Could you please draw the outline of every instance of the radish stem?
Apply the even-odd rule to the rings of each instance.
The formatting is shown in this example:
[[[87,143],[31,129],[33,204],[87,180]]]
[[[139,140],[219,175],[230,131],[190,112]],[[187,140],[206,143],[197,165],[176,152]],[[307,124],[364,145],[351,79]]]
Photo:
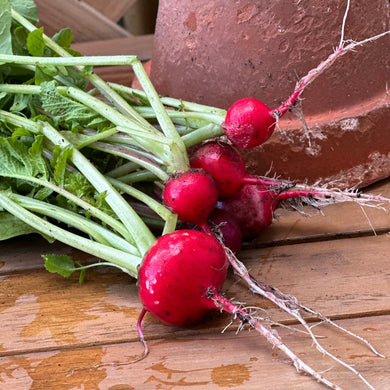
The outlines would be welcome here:
[[[5,191],[0,191],[0,206],[5,210],[27,224],[49,237],[62,242],[66,244],[77,248],[98,258],[104,259],[120,267],[133,277],[137,277],[137,267],[143,258],[116,249],[111,246],[107,246],[80,236],[58,227],[44,219],[37,216],[9,198]]]

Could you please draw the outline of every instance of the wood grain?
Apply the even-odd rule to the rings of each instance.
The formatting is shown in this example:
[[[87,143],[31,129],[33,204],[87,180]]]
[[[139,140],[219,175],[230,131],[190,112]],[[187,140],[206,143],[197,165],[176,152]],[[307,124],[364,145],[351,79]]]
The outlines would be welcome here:
[[[108,56],[113,55],[136,55],[141,60],[147,60],[151,58],[153,45],[153,35],[148,35],[133,37],[116,38],[112,39],[96,40],[92,42],[81,42],[73,44],[72,48],[87,56],[94,55],[104,55]],[[121,67],[115,70],[119,75],[121,72]]]
[[[64,348],[5,357],[0,362],[0,377],[6,389],[50,389],[67,390],[73,388],[112,390],[152,389],[218,389],[225,388],[263,390],[320,390],[325,388],[306,376],[299,375],[281,353],[273,348],[261,337],[254,333],[245,330],[238,334],[232,332],[154,340],[149,341],[150,355],[144,360],[131,364],[143,351],[141,344],[136,342],[130,342],[93,346],[77,349]],[[322,342],[335,355],[343,358],[357,369],[374,385],[376,390],[387,390],[390,385],[390,365],[387,359],[376,357],[363,346],[325,327],[316,331],[322,338]],[[320,371],[329,379],[337,383],[345,389],[366,390],[365,386],[354,374],[320,354],[315,350],[306,336],[294,331],[295,327],[287,329],[277,329],[279,334],[300,357]],[[390,316],[379,316],[340,321],[339,324],[353,331],[362,333],[375,345],[379,345],[382,352],[390,351]]]
[[[50,36],[54,34],[63,28],[69,28],[72,30],[75,42],[88,41],[126,37],[131,35],[129,32],[102,14],[85,2],[76,0],[70,0],[66,1],[58,0],[36,0],[36,3],[40,22],[44,27],[45,33]]]
[[[84,0],[84,2],[88,4],[92,7],[111,20],[117,23],[120,19],[126,12],[137,0],[117,0],[113,1],[101,0]]]

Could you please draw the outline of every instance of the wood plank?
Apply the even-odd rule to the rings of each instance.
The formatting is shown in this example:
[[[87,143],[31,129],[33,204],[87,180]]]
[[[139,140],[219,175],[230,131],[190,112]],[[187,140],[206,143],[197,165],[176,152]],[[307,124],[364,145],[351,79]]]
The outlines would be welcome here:
[[[0,261],[10,270],[9,263],[18,258],[33,257],[39,264],[35,271],[22,273],[18,264],[18,272],[3,274],[0,286],[0,322],[9,324],[0,335],[0,350],[4,355],[36,350],[54,348],[59,345],[77,346],[101,343],[137,340],[136,321],[141,308],[135,283],[125,274],[110,268],[97,269],[88,273],[85,283],[79,286],[76,277],[68,280],[56,275],[52,275],[43,270],[40,255],[43,249],[36,246],[34,252],[14,254],[8,246],[9,253],[2,250]],[[390,313],[390,264],[388,257],[390,246],[390,236],[384,235],[299,245],[292,245],[244,251],[240,257],[252,274],[260,280],[295,296],[304,304],[330,317],[351,317]],[[163,324],[148,315],[144,322],[150,337],[198,334],[212,331],[219,332],[229,321],[230,315],[221,315],[216,311],[211,313],[201,322],[187,329],[174,328]],[[226,297],[264,309],[274,322],[292,323],[291,317],[277,309],[269,302],[253,294],[231,274],[223,289]],[[74,258],[83,262],[89,256],[79,252],[73,252]],[[56,252],[55,245],[49,253]]]
[[[82,388],[86,390],[179,389],[195,388],[208,390],[224,388],[278,390],[320,390],[326,388],[309,377],[298,374],[281,352],[271,348],[265,339],[254,332],[244,331],[237,335],[233,332],[181,338],[149,340],[150,354],[144,359],[134,364],[129,363],[142,353],[142,346],[138,343],[127,343],[111,344],[70,350],[66,348],[23,355],[5,357],[0,362],[0,381],[3,389],[51,389],[64,390]],[[390,368],[389,359],[382,359],[373,355],[365,346],[324,326],[315,331],[322,336],[321,343],[338,357],[353,365],[378,390],[387,390],[390,386]],[[295,332],[291,329],[277,329],[284,341],[305,361],[344,389],[364,390],[368,388],[350,371],[318,353],[306,335]],[[390,316],[379,316],[374,318],[362,318],[339,321],[340,325],[357,332],[363,332],[373,345],[378,345],[382,352],[390,352]]]
[[[74,43],[71,47],[86,56],[95,55],[103,55],[107,56],[114,55],[135,55],[142,61],[150,59],[152,54],[153,42],[153,35],[143,35],[145,36],[131,37],[126,37],[111,39],[94,40],[89,42],[82,42]],[[122,70],[118,69],[119,73]]]
[[[95,67],[94,72],[101,77],[104,81],[109,82],[116,83],[127,86],[131,87],[134,77],[134,73],[131,67],[127,66],[104,66],[102,67]]]
[[[100,13],[88,4],[77,0],[69,0],[65,2],[61,0],[36,0],[37,9],[40,21],[40,25],[44,26],[45,33],[50,36],[57,32],[62,28],[69,27],[73,33],[75,42],[117,38],[130,36],[130,33]]]
[[[92,7],[111,20],[117,23],[126,12],[137,0],[117,0],[113,1],[103,0],[84,0],[84,2],[88,4]]]

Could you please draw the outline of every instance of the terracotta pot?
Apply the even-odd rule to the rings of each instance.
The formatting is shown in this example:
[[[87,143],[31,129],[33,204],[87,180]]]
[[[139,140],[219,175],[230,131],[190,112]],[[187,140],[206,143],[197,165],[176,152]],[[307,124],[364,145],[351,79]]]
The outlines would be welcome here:
[[[248,96],[257,97],[272,108],[288,97],[294,88],[297,78],[304,75],[328,56],[339,43],[341,27],[346,3],[338,0],[264,1],[237,0],[233,2],[224,0],[192,0],[181,2],[174,0],[160,0],[151,70],[152,81],[160,93],[210,105],[226,108],[237,99]],[[243,153],[252,174],[263,174],[271,168],[269,173],[292,179],[314,181],[342,180],[342,187],[364,186],[390,175],[390,54],[390,36],[386,36],[341,57],[302,94],[302,108],[305,119],[310,129],[310,144],[299,119],[290,113],[280,121],[280,128],[267,144]],[[377,1],[375,7],[365,0],[352,0],[345,27],[345,39],[361,40],[390,29],[390,5],[387,0]]]

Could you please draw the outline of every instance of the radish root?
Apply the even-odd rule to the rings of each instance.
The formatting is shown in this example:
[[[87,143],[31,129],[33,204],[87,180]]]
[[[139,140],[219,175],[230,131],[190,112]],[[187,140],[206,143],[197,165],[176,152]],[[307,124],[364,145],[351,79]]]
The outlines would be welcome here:
[[[210,299],[212,299],[217,307],[224,311],[233,314],[234,318],[238,318],[243,325],[247,324],[267,339],[272,345],[276,347],[289,357],[298,372],[304,372],[313,377],[318,381],[335,390],[341,390],[341,388],[324,377],[321,374],[314,370],[299,358],[288,346],[284,344],[275,330],[269,327],[264,325],[244,310],[235,305],[231,302],[218,294],[214,290],[210,290],[208,295]]]
[[[325,349],[321,345],[318,341],[318,337],[313,334],[312,329],[301,315],[300,310],[304,311],[313,315],[323,322],[331,325],[343,332],[365,344],[377,357],[385,358],[385,356],[377,351],[367,340],[342,327],[316,311],[301,304],[294,296],[283,293],[276,288],[258,281],[254,277],[250,275],[244,264],[236,258],[234,254],[227,248],[225,248],[230,263],[236,273],[245,281],[252,292],[260,295],[271,301],[284,311],[297,319],[311,338],[318,351],[329,357],[355,374],[370,390],[375,390],[373,386],[353,367],[335,356]],[[313,374],[313,370],[307,371],[308,367],[305,363],[303,367],[299,358],[282,343],[281,339],[272,337],[267,333],[265,327],[260,327],[256,324],[246,321],[253,327],[263,335],[274,345],[283,351],[293,362],[296,368],[307,372],[318,380],[317,373]],[[332,388],[340,388],[331,383],[320,381]]]

